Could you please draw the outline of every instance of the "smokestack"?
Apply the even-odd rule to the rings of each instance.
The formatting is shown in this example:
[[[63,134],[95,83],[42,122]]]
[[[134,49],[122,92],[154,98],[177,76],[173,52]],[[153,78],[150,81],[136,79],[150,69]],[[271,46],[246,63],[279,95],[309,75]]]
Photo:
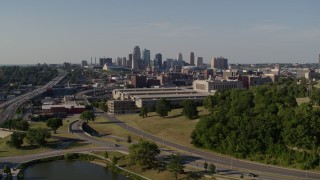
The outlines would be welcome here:
[[[95,66],[96,64],[96,56],[95,58]]]
[[[92,64],[92,56],[91,58],[91,66]]]

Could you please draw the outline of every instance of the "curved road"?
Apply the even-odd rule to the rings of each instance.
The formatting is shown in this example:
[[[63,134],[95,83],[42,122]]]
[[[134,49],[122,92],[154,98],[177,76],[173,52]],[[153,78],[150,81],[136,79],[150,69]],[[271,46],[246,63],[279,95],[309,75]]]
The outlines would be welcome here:
[[[115,116],[104,113],[104,116],[116,123],[119,126],[145,138],[147,138],[156,142],[162,144],[176,148],[192,154],[200,156],[204,161],[216,163],[226,166],[232,167],[236,169],[244,169],[261,173],[261,176],[258,177],[261,178],[264,176],[268,177],[268,179],[274,175],[276,175],[276,179],[285,179],[283,178],[292,179],[309,179],[320,180],[320,174],[314,172],[297,170],[268,165],[247,161],[237,159],[209,153],[199,150],[186,147],[166,140],[144,132],[140,130],[130,126],[124,122],[115,117]]]
[[[97,151],[110,150],[127,152],[128,150],[126,147],[118,145],[117,147],[112,143],[110,143],[98,140],[89,136],[85,134],[81,127],[81,126],[83,122],[81,121],[76,121],[72,124],[70,133],[72,133],[78,136],[80,138],[79,139],[87,141],[94,144],[102,145],[104,146],[98,147],[87,148],[71,149],[59,149],[42,153],[25,155],[19,156],[4,157],[0,157],[0,167],[4,164],[10,164],[15,166],[15,165],[28,161],[42,158],[47,157],[62,155],[66,153],[77,152],[86,152]]]

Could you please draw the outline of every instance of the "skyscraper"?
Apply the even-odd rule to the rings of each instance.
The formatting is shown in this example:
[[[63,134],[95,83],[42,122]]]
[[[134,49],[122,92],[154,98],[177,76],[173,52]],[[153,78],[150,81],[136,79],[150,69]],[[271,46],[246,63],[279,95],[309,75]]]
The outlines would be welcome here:
[[[221,57],[215,57],[217,58],[212,58],[211,61],[211,68],[222,69],[228,69],[228,59]]]
[[[83,66],[81,67],[87,66],[88,66],[88,65],[86,60],[82,60],[81,64]]]
[[[112,64],[112,58],[99,58],[99,64],[102,68],[105,64],[110,65]]]
[[[127,65],[129,68],[130,66],[132,70],[133,69],[132,64],[132,54],[129,54],[128,57]]]
[[[180,52],[177,56],[177,60],[180,61],[182,61],[183,60],[182,55]]]
[[[122,66],[127,66],[127,62],[126,57],[123,57],[122,60]]]
[[[197,59],[196,66],[202,66],[203,64],[203,57],[198,57]]]
[[[162,70],[162,54],[161,53],[157,53],[155,56],[155,62],[156,60],[160,70],[161,68]]]
[[[190,55],[190,65],[194,66],[195,64],[195,57],[193,52],[191,52]]]
[[[135,46],[133,51],[132,68],[134,70],[139,70],[139,62],[141,59],[141,54],[139,46]]]
[[[142,59],[145,67],[150,64],[150,50],[145,49],[143,50],[142,51]]]

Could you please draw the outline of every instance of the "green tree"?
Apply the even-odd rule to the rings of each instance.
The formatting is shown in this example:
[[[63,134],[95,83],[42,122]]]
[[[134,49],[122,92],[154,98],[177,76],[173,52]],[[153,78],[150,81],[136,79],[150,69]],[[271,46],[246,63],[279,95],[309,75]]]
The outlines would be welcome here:
[[[93,111],[87,110],[83,112],[82,112],[80,116],[80,119],[88,121],[87,122],[87,124],[89,120],[90,120],[94,121],[96,117]]]
[[[173,173],[176,179],[176,180],[179,178],[177,177],[178,173],[179,173],[183,171],[184,166],[183,166],[181,161],[182,159],[180,155],[171,155],[171,159],[167,166],[168,170]]]
[[[106,150],[104,153],[104,157],[107,159],[109,156],[108,152]]]
[[[142,118],[147,117],[148,110],[147,107],[144,106],[140,108],[140,111],[139,116],[140,116],[144,117]]]
[[[113,156],[112,161],[112,165],[113,167],[117,165],[118,161],[118,158],[115,156]]]
[[[127,143],[131,143],[132,141],[132,139],[130,135],[128,135],[127,138]]]
[[[20,119],[13,119],[9,121],[4,121],[4,122],[0,124],[0,127],[4,128],[13,129],[24,131],[28,130],[29,129],[29,125],[27,121]]]
[[[190,100],[186,100],[182,102],[183,109],[182,112],[183,115],[190,119],[196,118],[198,116],[199,110],[198,112],[197,107],[194,101]]]
[[[170,101],[166,100],[165,98],[161,98],[157,104],[156,107],[156,111],[159,116],[163,118],[166,116],[168,116],[168,112],[172,111],[171,110],[171,106]]]
[[[209,95],[211,96],[208,96],[204,99],[203,104],[206,109],[208,109],[212,110],[217,104],[217,100],[216,96]]]
[[[210,163],[208,167],[210,173],[214,174],[216,171],[216,166],[212,163]]]
[[[25,136],[25,134],[24,133],[14,132],[11,136],[11,137],[10,141],[7,141],[7,143],[8,145],[17,149],[21,148],[22,144],[23,144],[23,140]]]
[[[86,106],[85,104],[85,109],[89,111],[92,111],[93,110],[93,106],[88,104]]]
[[[208,168],[208,164],[205,160],[203,167],[204,165],[204,169],[207,170]]]
[[[23,131],[27,131],[29,128],[29,123],[27,121],[23,120],[18,120],[20,121],[16,121],[15,125],[15,129]]]
[[[310,99],[313,104],[320,105],[320,89],[316,88],[313,88],[311,94]]]
[[[6,163],[3,168],[3,172],[7,174],[11,175],[11,170],[9,166],[8,167]]]
[[[157,162],[156,156],[160,153],[160,151],[158,147],[155,143],[143,140],[139,142],[139,143],[131,145],[129,148],[129,155],[131,163],[137,163],[142,169],[147,168],[151,168],[155,166]]]
[[[38,129],[29,129],[27,133],[26,138],[27,142],[32,145],[39,145],[41,147],[45,146],[47,143],[46,139],[50,138],[51,137],[51,133],[46,129],[40,128],[36,128]]]
[[[62,119],[60,118],[50,118],[46,123],[47,126],[51,128],[54,132],[54,134],[56,134],[56,130],[63,125]]]
[[[105,112],[109,111],[108,110],[108,107],[105,101],[101,101],[100,103],[99,101],[99,109],[100,109]]]

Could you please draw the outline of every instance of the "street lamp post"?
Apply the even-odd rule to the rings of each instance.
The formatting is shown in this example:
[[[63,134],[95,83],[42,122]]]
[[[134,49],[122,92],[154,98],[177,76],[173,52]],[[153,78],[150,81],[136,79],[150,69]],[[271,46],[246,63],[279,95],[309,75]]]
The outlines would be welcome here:
[[[307,163],[304,164],[305,166],[306,173],[305,171],[306,180],[308,179],[308,171],[307,173],[308,168],[308,164]]]
[[[231,171],[233,168],[233,158],[231,158]]]

